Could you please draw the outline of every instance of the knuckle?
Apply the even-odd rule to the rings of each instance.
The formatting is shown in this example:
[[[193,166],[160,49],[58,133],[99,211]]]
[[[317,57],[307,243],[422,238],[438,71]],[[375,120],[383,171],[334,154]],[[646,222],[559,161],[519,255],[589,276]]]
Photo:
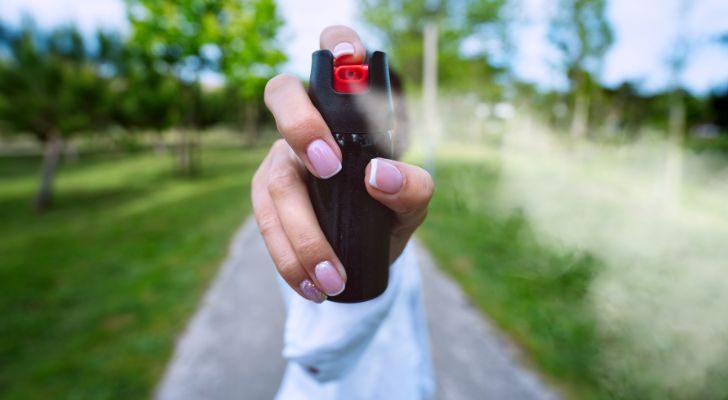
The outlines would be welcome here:
[[[266,160],[264,160],[258,167],[255,172],[251,180],[251,186],[252,190],[256,190],[256,189],[261,187],[261,185],[265,182],[266,172],[266,168],[264,168]]]
[[[305,234],[300,234],[292,241],[297,253],[308,259],[320,259],[324,251],[324,245],[320,239],[320,238],[315,235],[304,233]]]
[[[262,213],[259,213],[256,218],[258,225],[260,231],[263,236],[267,236],[274,232],[277,229],[278,223],[277,217],[271,212],[266,212]]]
[[[288,282],[294,286],[296,286],[299,281],[302,280],[305,275],[305,273],[299,263],[295,256],[289,255],[280,258],[276,263],[276,267],[280,275]]]
[[[419,210],[419,207],[411,202],[401,204],[398,208],[397,206],[397,212],[400,214],[407,216],[411,215],[415,213]]]
[[[260,168],[258,168],[251,179],[251,195],[254,195],[254,193],[259,186],[261,178],[260,177],[261,173]]]
[[[321,117],[311,110],[305,111],[298,111],[297,115],[286,119],[278,124],[279,131],[285,136],[309,135],[316,132],[320,132],[322,130]]]
[[[264,96],[267,97],[275,93],[280,88],[290,84],[299,81],[291,75],[287,74],[279,74],[269,80],[266,84],[264,91]]]
[[[265,188],[263,184],[263,173],[260,168],[256,172],[251,180],[251,189],[250,193],[251,203],[254,210],[259,206],[263,198],[261,195]]]
[[[271,173],[267,184],[267,188],[271,196],[277,198],[288,193],[298,185],[300,184],[300,177],[293,168],[281,168],[276,171]]]
[[[435,185],[429,173],[425,169],[418,168],[418,172],[411,175],[411,179],[408,178],[406,195],[401,198],[400,206],[398,212],[405,215],[415,214],[427,209],[427,207],[435,192]]]
[[[435,191],[435,185],[433,180],[430,174],[426,170],[422,170],[424,175],[423,176],[422,192],[424,201],[428,202],[433,198]]]
[[[428,203],[434,194],[435,188],[434,182],[430,174],[425,170],[418,167],[417,170],[417,179],[413,179],[413,196],[416,203],[421,206]]]
[[[289,147],[288,143],[283,139],[279,137],[273,144],[271,148],[271,153],[273,153],[285,150]]]

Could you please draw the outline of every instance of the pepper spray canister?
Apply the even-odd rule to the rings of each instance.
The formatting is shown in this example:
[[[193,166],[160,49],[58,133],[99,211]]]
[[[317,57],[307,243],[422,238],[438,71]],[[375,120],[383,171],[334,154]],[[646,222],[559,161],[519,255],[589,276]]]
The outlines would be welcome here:
[[[319,223],[326,237],[345,268],[347,275],[346,289],[340,294],[328,298],[332,301],[346,303],[361,302],[375,298],[384,292],[388,284],[390,237],[393,216],[392,211],[371,197],[365,188],[365,168],[372,159],[377,157],[392,158],[393,153],[391,132],[394,118],[389,72],[386,54],[378,51],[371,54],[366,65],[334,65],[334,57],[328,49],[314,52],[309,87],[309,96],[327,124],[342,152],[342,171],[328,179],[320,179],[310,174],[307,182],[311,200]]]

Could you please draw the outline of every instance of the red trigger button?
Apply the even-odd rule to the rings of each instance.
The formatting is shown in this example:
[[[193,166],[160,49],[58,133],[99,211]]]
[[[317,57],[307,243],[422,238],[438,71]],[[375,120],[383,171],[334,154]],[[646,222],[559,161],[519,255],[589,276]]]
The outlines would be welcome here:
[[[368,65],[343,65],[334,67],[333,87],[336,91],[346,93],[356,93],[366,91],[368,88]]]

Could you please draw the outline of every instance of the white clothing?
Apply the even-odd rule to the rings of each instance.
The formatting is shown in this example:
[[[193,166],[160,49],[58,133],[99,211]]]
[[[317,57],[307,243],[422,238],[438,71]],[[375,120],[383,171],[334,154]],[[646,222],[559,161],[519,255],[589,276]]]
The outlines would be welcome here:
[[[409,243],[403,253],[390,268],[390,276],[387,290],[377,298],[363,303],[346,304],[327,301],[317,304],[302,298],[280,279],[285,304],[288,312],[285,326],[283,355],[289,362],[276,398],[282,400],[314,399],[323,400],[345,399],[350,400],[378,399],[417,400],[434,398],[435,387],[422,294],[421,278],[416,253]]]

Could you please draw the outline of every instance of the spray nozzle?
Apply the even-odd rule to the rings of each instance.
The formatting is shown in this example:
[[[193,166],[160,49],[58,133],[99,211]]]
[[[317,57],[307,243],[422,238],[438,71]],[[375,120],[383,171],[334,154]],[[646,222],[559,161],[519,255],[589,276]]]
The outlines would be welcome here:
[[[368,88],[368,65],[343,65],[341,66],[334,67],[333,86],[337,92],[348,93],[356,93],[364,91]]]

